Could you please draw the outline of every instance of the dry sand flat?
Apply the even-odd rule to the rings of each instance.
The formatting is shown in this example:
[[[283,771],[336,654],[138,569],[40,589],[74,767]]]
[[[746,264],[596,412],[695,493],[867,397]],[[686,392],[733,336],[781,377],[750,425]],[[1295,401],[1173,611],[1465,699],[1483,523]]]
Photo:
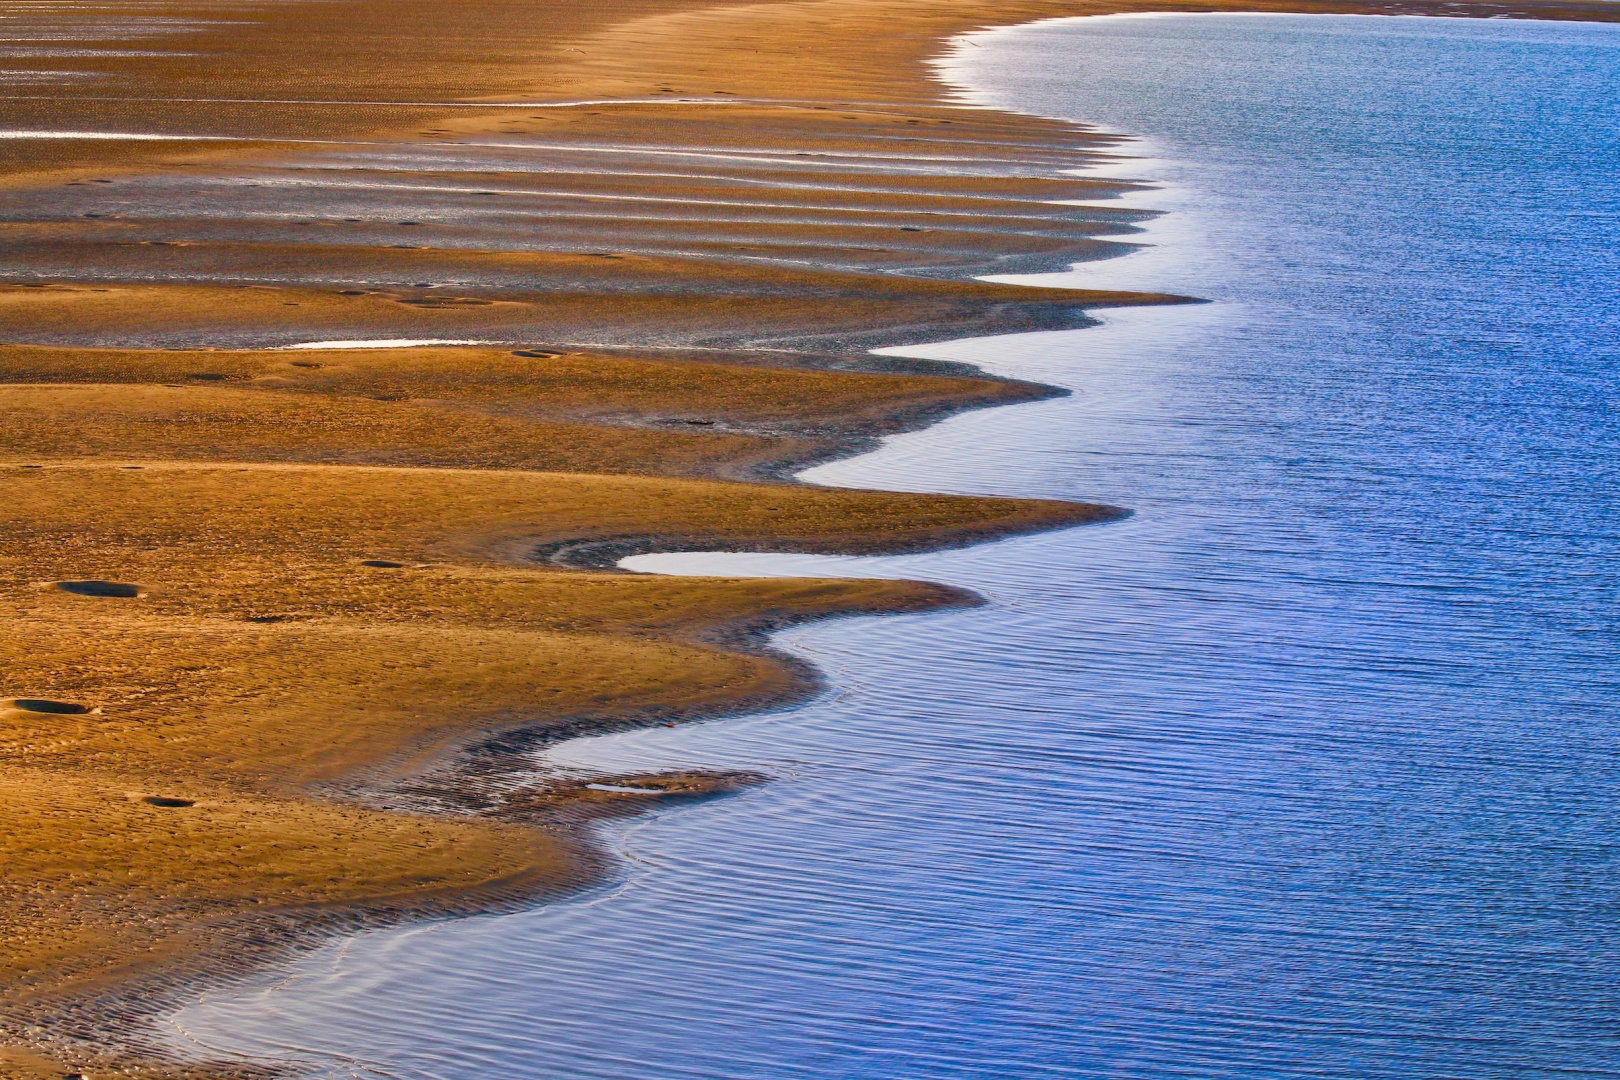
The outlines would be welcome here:
[[[835,453],[851,439],[897,428],[944,410],[1024,400],[1044,393],[1035,387],[960,377],[771,369],[703,357],[710,362],[550,349],[484,347],[236,352],[64,349],[0,346],[0,406],[8,420],[0,430],[0,454],[96,457],[162,456],[197,460],[256,460],[735,475],[765,472]]]
[[[142,1060],[136,1025],[144,1009],[296,940],[372,920],[474,909],[573,884],[593,869],[566,818],[650,801],[635,791],[503,788],[490,777],[526,738],[754,707],[804,691],[807,672],[747,646],[743,631],[844,612],[922,610],[970,599],[925,583],[658,578],[601,571],[616,555],[657,545],[857,552],[917,548],[1108,519],[1106,506],[823,490],[755,481],[956,409],[1033,399],[1044,391],[924,365],[881,371],[869,346],[1083,322],[1085,309],[1179,298],[988,285],[973,275],[1060,266],[1128,243],[1136,216],[1107,202],[1125,186],[1066,175],[1107,143],[1063,124],[944,105],[924,66],[948,34],[989,22],[1122,10],[1254,9],[1614,17],[1595,4],[1161,4],[854,0],[718,5],[709,0],[646,0],[603,8],[526,0],[134,3],[30,9],[18,32],[73,45],[0,78],[5,130],[195,135],[236,142],[1,138],[0,409],[0,584],[12,617],[0,649],[0,864],[1,1077],[127,1067],[144,1076],[222,1076],[251,1070]],[[373,339],[477,340],[499,344],[378,350],[273,346]],[[610,783],[697,791],[727,778],[684,777]]]

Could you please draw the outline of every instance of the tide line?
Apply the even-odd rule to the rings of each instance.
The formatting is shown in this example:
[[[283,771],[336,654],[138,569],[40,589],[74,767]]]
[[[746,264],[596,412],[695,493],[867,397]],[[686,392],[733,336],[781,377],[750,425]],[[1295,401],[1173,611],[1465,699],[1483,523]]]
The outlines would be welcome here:
[[[434,346],[472,346],[501,344],[495,341],[463,339],[373,339],[369,340],[335,340],[297,343],[280,347],[284,351],[311,350],[347,350],[412,348]]]

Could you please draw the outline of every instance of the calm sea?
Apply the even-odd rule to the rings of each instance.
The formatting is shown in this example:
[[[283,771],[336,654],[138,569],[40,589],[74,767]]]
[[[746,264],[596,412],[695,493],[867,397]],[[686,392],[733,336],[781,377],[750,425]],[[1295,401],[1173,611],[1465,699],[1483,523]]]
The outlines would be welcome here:
[[[1073,397],[960,417],[809,477],[820,483],[1099,499],[1136,508],[1127,522],[922,557],[852,560],[713,555],[640,559],[637,566],[677,571],[905,575],[967,584],[994,600],[978,611],[819,624],[780,639],[826,672],[831,688],[814,703],[783,713],[571,744],[552,759],[598,767],[762,767],[776,782],[748,794],[611,828],[622,871],[595,893],[528,913],[372,934],[299,960],[271,982],[212,996],[171,1019],[174,1041],[308,1063],[317,1076],[451,1080],[614,1078],[1323,1078],[1373,1080],[1620,1077],[1620,468],[1620,27],[1333,17],[1171,16],[1070,21],[974,36],[947,68],[972,98],[1143,135],[1106,169],[1160,184],[1134,201],[1166,210],[1135,253],[1047,280],[1184,290],[1216,302],[1184,309],[1112,312],[1098,329],[970,341],[923,351],[1075,388]]]

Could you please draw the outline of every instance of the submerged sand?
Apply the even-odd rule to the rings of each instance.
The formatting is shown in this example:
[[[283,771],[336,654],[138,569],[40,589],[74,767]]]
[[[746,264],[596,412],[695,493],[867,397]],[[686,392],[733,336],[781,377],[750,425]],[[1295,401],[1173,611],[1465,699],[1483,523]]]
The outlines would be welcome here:
[[[165,1062],[138,1037],[149,1010],[287,947],[369,922],[484,909],[580,883],[596,866],[576,827],[584,817],[751,782],[743,777],[634,777],[541,785],[518,768],[523,750],[573,733],[752,709],[804,693],[814,675],[759,646],[759,632],[805,618],[969,604],[974,598],[923,582],[657,578],[612,571],[618,556],[655,547],[864,552],[911,550],[1116,518],[1106,505],[806,488],[783,480],[792,470],[953,411],[1035,399],[1050,391],[937,365],[876,363],[871,346],[1083,324],[1090,309],[1184,298],[989,284],[976,275],[1052,268],[1122,250],[1139,216],[1108,202],[1128,186],[1070,175],[1113,144],[1070,124],[949,105],[925,66],[949,35],[986,23],[1125,10],[1288,10],[1615,18],[1597,3],[1372,4],[847,0],[716,5],[712,0],[640,0],[604,10],[543,0],[348,0],[261,6],[150,1],[80,38],[54,84],[2,83],[9,133],[153,134],[165,139],[1,137],[0,410],[0,557],[11,620],[0,648],[0,939],[0,1077],[122,1068],[142,1077],[252,1075],[249,1065]],[[161,48],[127,45],[138,20],[167,27]],[[483,342],[361,349],[394,341]]]

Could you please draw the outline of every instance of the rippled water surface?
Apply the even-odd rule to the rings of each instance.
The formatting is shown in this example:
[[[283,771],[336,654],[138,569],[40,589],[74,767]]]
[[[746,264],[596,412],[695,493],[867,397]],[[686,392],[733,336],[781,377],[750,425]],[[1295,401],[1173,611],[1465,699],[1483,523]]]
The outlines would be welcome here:
[[[1616,704],[1616,332],[1620,327],[1620,28],[1573,25],[1308,17],[1177,16],[1064,22],[975,37],[950,67],[976,98],[1148,135],[1109,170],[1167,184],[1136,201],[1172,210],[1143,237],[1157,246],[1056,279],[1191,291],[1216,304],[1112,313],[1099,329],[963,342],[926,351],[1077,389],[1070,398],[964,416],[811,475],[821,483],[1100,499],[1138,510],[1122,523],[925,556],[856,560],[716,555],[646,558],[638,566],[676,571],[904,575],[968,584],[993,600],[974,611],[818,624],[780,639],[828,673],[827,694],[784,713],[570,744],[555,760],[611,768],[705,765],[764,768],[776,781],[750,793],[613,827],[605,839],[625,857],[619,877],[585,898],[529,912],[369,935],[298,961],[273,984],[216,995],[172,1019],[176,1041],[307,1062],[323,1077],[761,1077],[1443,1078],[1620,1077],[1620,710]]]

